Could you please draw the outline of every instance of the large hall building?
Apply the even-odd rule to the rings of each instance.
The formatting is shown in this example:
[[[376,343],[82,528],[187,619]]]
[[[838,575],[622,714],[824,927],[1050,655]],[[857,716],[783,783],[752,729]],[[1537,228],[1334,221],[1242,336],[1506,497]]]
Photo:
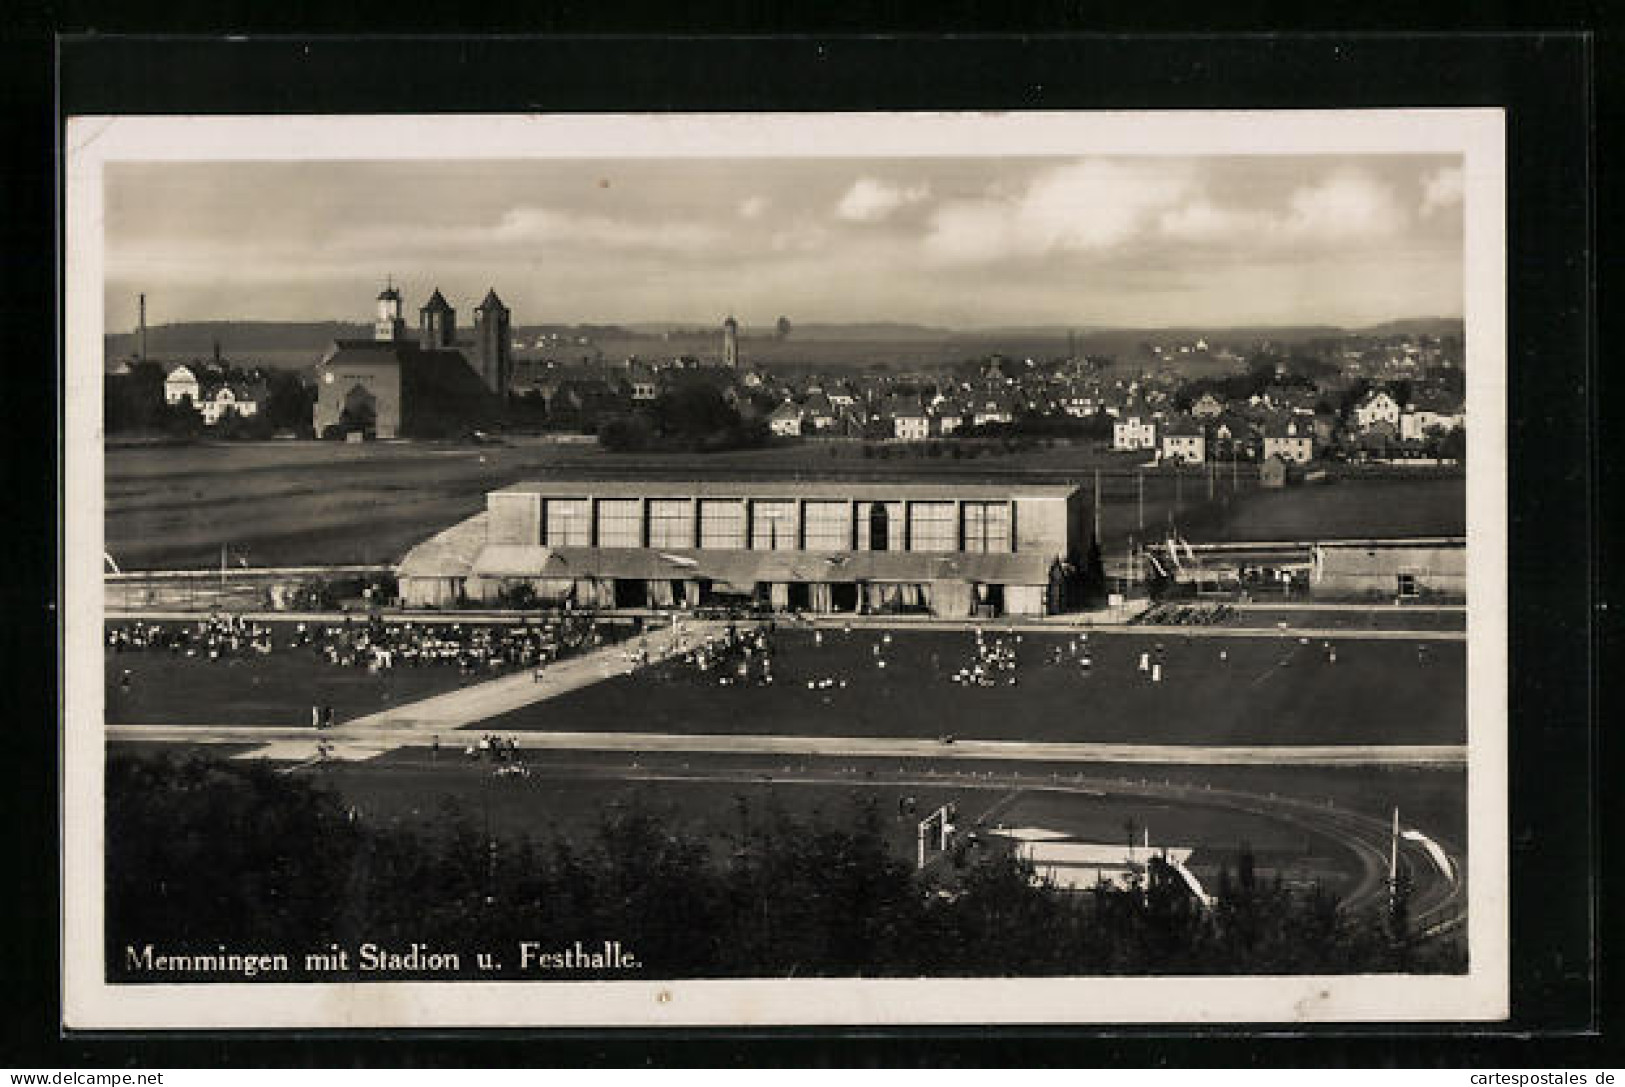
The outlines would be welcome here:
[[[540,603],[581,607],[698,607],[749,603],[814,613],[911,612],[958,618],[1045,614],[1065,609],[1087,539],[1085,499],[1077,486],[860,481],[837,482],[712,480],[697,482],[556,480],[516,484],[488,493],[486,510],[411,549],[397,569],[402,602],[408,606],[448,606],[462,601],[497,602],[525,586]]]

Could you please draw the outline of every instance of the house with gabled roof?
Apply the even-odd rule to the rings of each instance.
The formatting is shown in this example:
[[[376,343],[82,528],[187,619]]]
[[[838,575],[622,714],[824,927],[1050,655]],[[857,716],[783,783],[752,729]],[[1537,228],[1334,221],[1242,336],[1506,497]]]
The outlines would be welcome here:
[[[799,437],[803,432],[803,410],[792,401],[786,401],[777,406],[768,416],[769,429],[774,435],[782,437]]]
[[[1206,459],[1206,438],[1204,429],[1199,422],[1187,416],[1181,416],[1169,421],[1162,431],[1161,454],[1163,459],[1177,463],[1194,464],[1204,463]]]
[[[1304,464],[1313,459],[1314,451],[1313,424],[1290,415],[1283,419],[1272,420],[1264,429],[1263,452],[1265,459],[1276,457],[1287,463]]]
[[[1407,405],[1400,418],[1400,437],[1409,441],[1419,441],[1428,436],[1430,431],[1458,429],[1464,425],[1465,417],[1461,399],[1455,395],[1441,390],[1427,389],[1413,395],[1411,403]]]
[[[1378,423],[1390,424],[1397,431],[1402,413],[1400,405],[1385,389],[1375,389],[1366,393],[1351,409],[1351,415],[1357,429],[1368,432]]]

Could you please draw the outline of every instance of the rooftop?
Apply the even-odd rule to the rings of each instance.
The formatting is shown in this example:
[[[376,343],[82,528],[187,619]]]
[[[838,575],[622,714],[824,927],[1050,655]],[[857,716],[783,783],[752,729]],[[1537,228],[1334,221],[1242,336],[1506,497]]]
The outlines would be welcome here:
[[[1068,484],[996,484],[941,481],[866,479],[834,482],[797,480],[742,480],[714,479],[699,481],[608,480],[585,478],[563,478],[516,483],[490,492],[494,494],[536,494],[555,497],[621,497],[813,498],[865,500],[1002,500],[1012,498],[1065,498],[1079,491],[1079,486]]]

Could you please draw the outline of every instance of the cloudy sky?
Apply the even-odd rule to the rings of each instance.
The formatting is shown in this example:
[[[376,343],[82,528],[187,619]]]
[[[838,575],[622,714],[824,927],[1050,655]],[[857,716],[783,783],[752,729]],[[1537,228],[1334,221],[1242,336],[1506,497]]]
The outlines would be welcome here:
[[[133,328],[138,291],[147,292],[152,323],[209,319],[367,320],[386,274],[403,287],[412,324],[416,308],[437,285],[463,316],[492,285],[514,311],[516,323],[659,322],[714,324],[729,312],[760,328],[784,313],[795,322],[908,321],[962,328],[1023,324],[1136,327],[1319,323],[1358,325],[1409,316],[1462,315],[1462,172],[1457,157],[1393,155],[1363,157],[783,159],[475,162],[112,164],[106,174],[107,329]]]

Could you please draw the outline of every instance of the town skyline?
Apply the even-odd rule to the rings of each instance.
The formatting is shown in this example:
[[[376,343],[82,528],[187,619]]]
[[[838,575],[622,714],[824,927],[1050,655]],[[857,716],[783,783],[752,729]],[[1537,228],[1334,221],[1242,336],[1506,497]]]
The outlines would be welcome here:
[[[1005,328],[1168,329],[1322,325],[1355,329],[1396,320],[1462,317],[1463,175],[1457,155],[567,161],[117,164],[106,173],[106,329],[134,329],[138,294],[149,295],[149,325],[198,321],[365,321],[387,277],[414,309],[437,288],[462,311],[494,286],[522,325],[609,324],[705,328],[732,314],[746,327],[769,327],[782,314],[797,324],[897,324],[970,331]]]

